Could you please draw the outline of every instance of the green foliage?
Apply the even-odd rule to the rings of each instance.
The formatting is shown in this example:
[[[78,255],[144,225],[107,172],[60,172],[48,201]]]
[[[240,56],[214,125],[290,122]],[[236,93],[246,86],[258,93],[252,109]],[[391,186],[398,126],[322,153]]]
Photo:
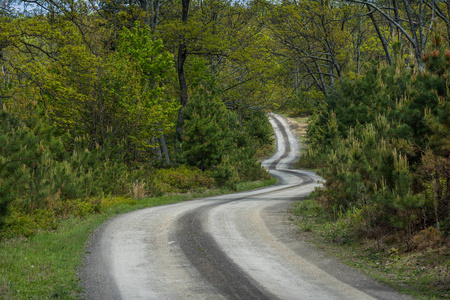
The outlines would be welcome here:
[[[146,123],[141,124],[143,130],[140,134],[147,134],[151,131],[155,136],[157,129],[159,133],[167,132],[173,125],[173,120],[176,112],[178,112],[179,106],[175,101],[168,96],[165,84],[173,78],[174,74],[172,67],[173,63],[173,57],[169,52],[165,51],[162,39],[154,40],[148,26],[140,26],[137,22],[131,31],[124,27],[121,37],[117,53],[119,58],[117,62],[122,65],[131,65],[139,74],[136,79],[140,81],[140,91],[136,94],[132,94],[133,98],[129,101],[121,104],[128,110],[128,114],[131,123],[135,122],[139,119]],[[145,139],[145,136],[136,136],[135,139]],[[121,100],[123,101],[128,97],[124,93]]]
[[[450,150],[449,134],[450,97],[447,80],[450,55],[442,49],[442,45],[438,41],[431,52],[423,55],[428,69],[420,72],[414,69],[407,70],[398,64],[392,67],[376,68],[354,81],[344,80],[336,89],[335,93],[326,98],[327,109],[314,115],[309,126],[309,138],[311,151],[308,155],[313,161],[320,162],[322,175],[326,179],[325,188],[320,194],[321,202],[333,210],[351,211],[351,213],[339,214],[335,229],[350,228],[344,232],[362,232],[366,234],[379,234],[393,229],[404,230],[410,239],[424,223],[439,228],[446,222],[450,206],[450,191],[448,183]],[[355,221],[358,215],[364,216],[363,220]],[[377,213],[374,208],[381,210],[383,214]]]
[[[213,175],[217,182],[219,186],[224,186],[229,188],[232,190],[236,190],[239,179],[239,175],[237,170],[237,166],[230,159],[228,155],[224,155],[219,165],[214,170]]]
[[[3,108],[1,111],[0,128],[0,140],[1,144],[0,159],[0,176],[1,174],[0,189],[1,196],[0,205],[0,226],[4,225],[5,221],[4,217],[8,214],[8,209],[10,204],[15,198],[21,189],[16,187],[23,187],[24,183],[30,179],[30,169],[37,167],[37,163],[42,155],[44,151],[42,144],[40,145],[32,131],[23,125],[21,126],[17,120]]]
[[[124,28],[117,36],[115,52],[102,48],[100,41],[103,33],[110,34],[100,20],[85,20],[100,31],[91,36],[89,31],[81,32],[75,24],[62,15],[54,18],[40,16],[12,19],[6,31],[1,33],[10,47],[2,53],[2,59],[9,60],[14,67],[8,66],[7,76],[1,77],[0,86],[8,83],[9,89],[2,89],[2,100],[4,93],[12,94],[20,101],[10,101],[9,96],[5,97],[9,109],[22,119],[33,118],[34,109],[45,111],[51,123],[58,131],[58,135],[67,134],[66,150],[71,151],[76,139],[87,139],[86,148],[92,150],[99,146],[103,148],[121,146],[126,148],[126,162],[149,160],[151,156],[151,138],[167,133],[173,127],[174,119],[179,107],[169,86],[174,83],[173,55],[166,51],[162,41],[153,38],[148,27],[136,24],[130,29]]]
[[[256,149],[250,146],[246,146],[248,147],[238,148],[232,152],[230,157],[235,167],[238,171],[239,177],[241,181],[248,181],[259,180],[263,179],[266,180],[270,178],[269,173],[262,167],[260,162],[255,159]]]

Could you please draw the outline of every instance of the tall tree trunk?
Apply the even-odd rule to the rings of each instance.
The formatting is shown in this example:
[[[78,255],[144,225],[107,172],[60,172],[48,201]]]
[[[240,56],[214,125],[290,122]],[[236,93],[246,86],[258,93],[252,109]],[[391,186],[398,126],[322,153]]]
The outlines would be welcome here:
[[[396,23],[401,24],[401,21],[399,13],[399,9],[397,0],[393,0],[394,15],[394,19]],[[398,37],[398,41],[401,41],[401,33],[398,27],[396,28]]]
[[[424,49],[426,45],[426,39],[424,35],[424,26],[423,22],[424,12],[424,7],[423,0],[421,0],[419,6],[419,40],[418,42],[420,46],[421,51],[422,53],[422,49]]]
[[[151,12],[150,23],[151,33],[154,34],[159,21],[159,12],[160,0],[153,0],[151,6],[150,5]]]
[[[184,37],[180,43],[178,49],[177,69],[178,77],[180,88],[180,101],[181,107],[179,111],[178,118],[178,122],[176,130],[177,139],[180,143],[182,141],[182,137],[184,121],[184,115],[183,113],[187,103],[188,99],[187,86],[184,69],[184,65],[187,57],[187,46]],[[187,24],[189,7],[190,0],[182,0],[182,14],[181,19],[183,24]],[[179,151],[179,149],[176,150]]]
[[[298,96],[298,91],[300,83],[299,72],[300,74],[299,67],[299,63],[296,61],[294,64],[294,80],[295,78],[294,86],[295,96]]]
[[[150,5],[148,1],[146,0],[139,0],[139,5],[141,9],[145,12],[145,17],[144,22],[148,25],[150,25],[150,10],[149,12]]]

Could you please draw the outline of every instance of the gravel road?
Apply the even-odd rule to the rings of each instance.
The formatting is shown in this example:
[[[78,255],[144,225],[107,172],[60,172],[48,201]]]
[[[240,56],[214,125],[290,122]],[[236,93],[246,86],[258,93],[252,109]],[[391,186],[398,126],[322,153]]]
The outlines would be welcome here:
[[[292,165],[299,157],[299,144],[290,129],[286,119],[273,113],[269,118],[275,132],[278,149],[275,155],[262,163],[278,180],[278,184],[267,188],[246,192],[201,199],[170,205],[144,209],[121,215],[105,223],[92,235],[83,265],[79,272],[87,299],[334,299],[409,299],[326,256],[299,238],[287,212],[291,204],[309,194],[319,183],[320,178],[312,172],[292,169]]]

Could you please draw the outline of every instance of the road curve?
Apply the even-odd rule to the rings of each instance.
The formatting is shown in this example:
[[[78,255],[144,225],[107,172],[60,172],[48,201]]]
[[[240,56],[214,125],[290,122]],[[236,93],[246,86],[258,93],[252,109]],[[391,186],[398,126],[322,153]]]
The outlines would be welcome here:
[[[86,299],[394,299],[409,299],[388,288],[367,278],[356,271],[334,261],[300,240],[296,235],[296,228],[289,222],[287,212],[289,205],[309,194],[319,183],[320,178],[312,172],[291,169],[299,157],[299,143],[291,131],[287,119],[272,113],[270,120],[275,132],[278,151],[262,164],[278,179],[278,184],[264,189],[201,199],[170,205],[144,209],[121,215],[108,221],[93,234],[82,266],[79,271]]]

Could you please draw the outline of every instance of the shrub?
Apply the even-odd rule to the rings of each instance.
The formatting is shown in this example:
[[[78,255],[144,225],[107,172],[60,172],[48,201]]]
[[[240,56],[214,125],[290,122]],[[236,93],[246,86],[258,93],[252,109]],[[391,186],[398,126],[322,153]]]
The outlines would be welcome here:
[[[57,219],[53,211],[49,210],[36,210],[30,213],[25,213],[17,208],[13,208],[11,213],[7,220],[8,220],[7,225],[1,232],[0,237],[7,238],[17,237],[18,236],[29,237],[35,234],[39,230],[53,230],[57,229],[58,225]]]
[[[237,182],[239,181],[239,176],[235,166],[230,160],[228,156],[223,156],[221,162],[214,171],[213,174],[214,177],[219,186],[224,186],[229,188],[233,190],[236,190],[237,186]]]
[[[214,183],[214,179],[200,170],[194,167],[189,167],[182,165],[178,167],[172,167],[172,168],[156,170],[151,185],[153,194],[163,193],[161,194],[178,193],[183,193],[196,191],[203,188],[211,188]]]

